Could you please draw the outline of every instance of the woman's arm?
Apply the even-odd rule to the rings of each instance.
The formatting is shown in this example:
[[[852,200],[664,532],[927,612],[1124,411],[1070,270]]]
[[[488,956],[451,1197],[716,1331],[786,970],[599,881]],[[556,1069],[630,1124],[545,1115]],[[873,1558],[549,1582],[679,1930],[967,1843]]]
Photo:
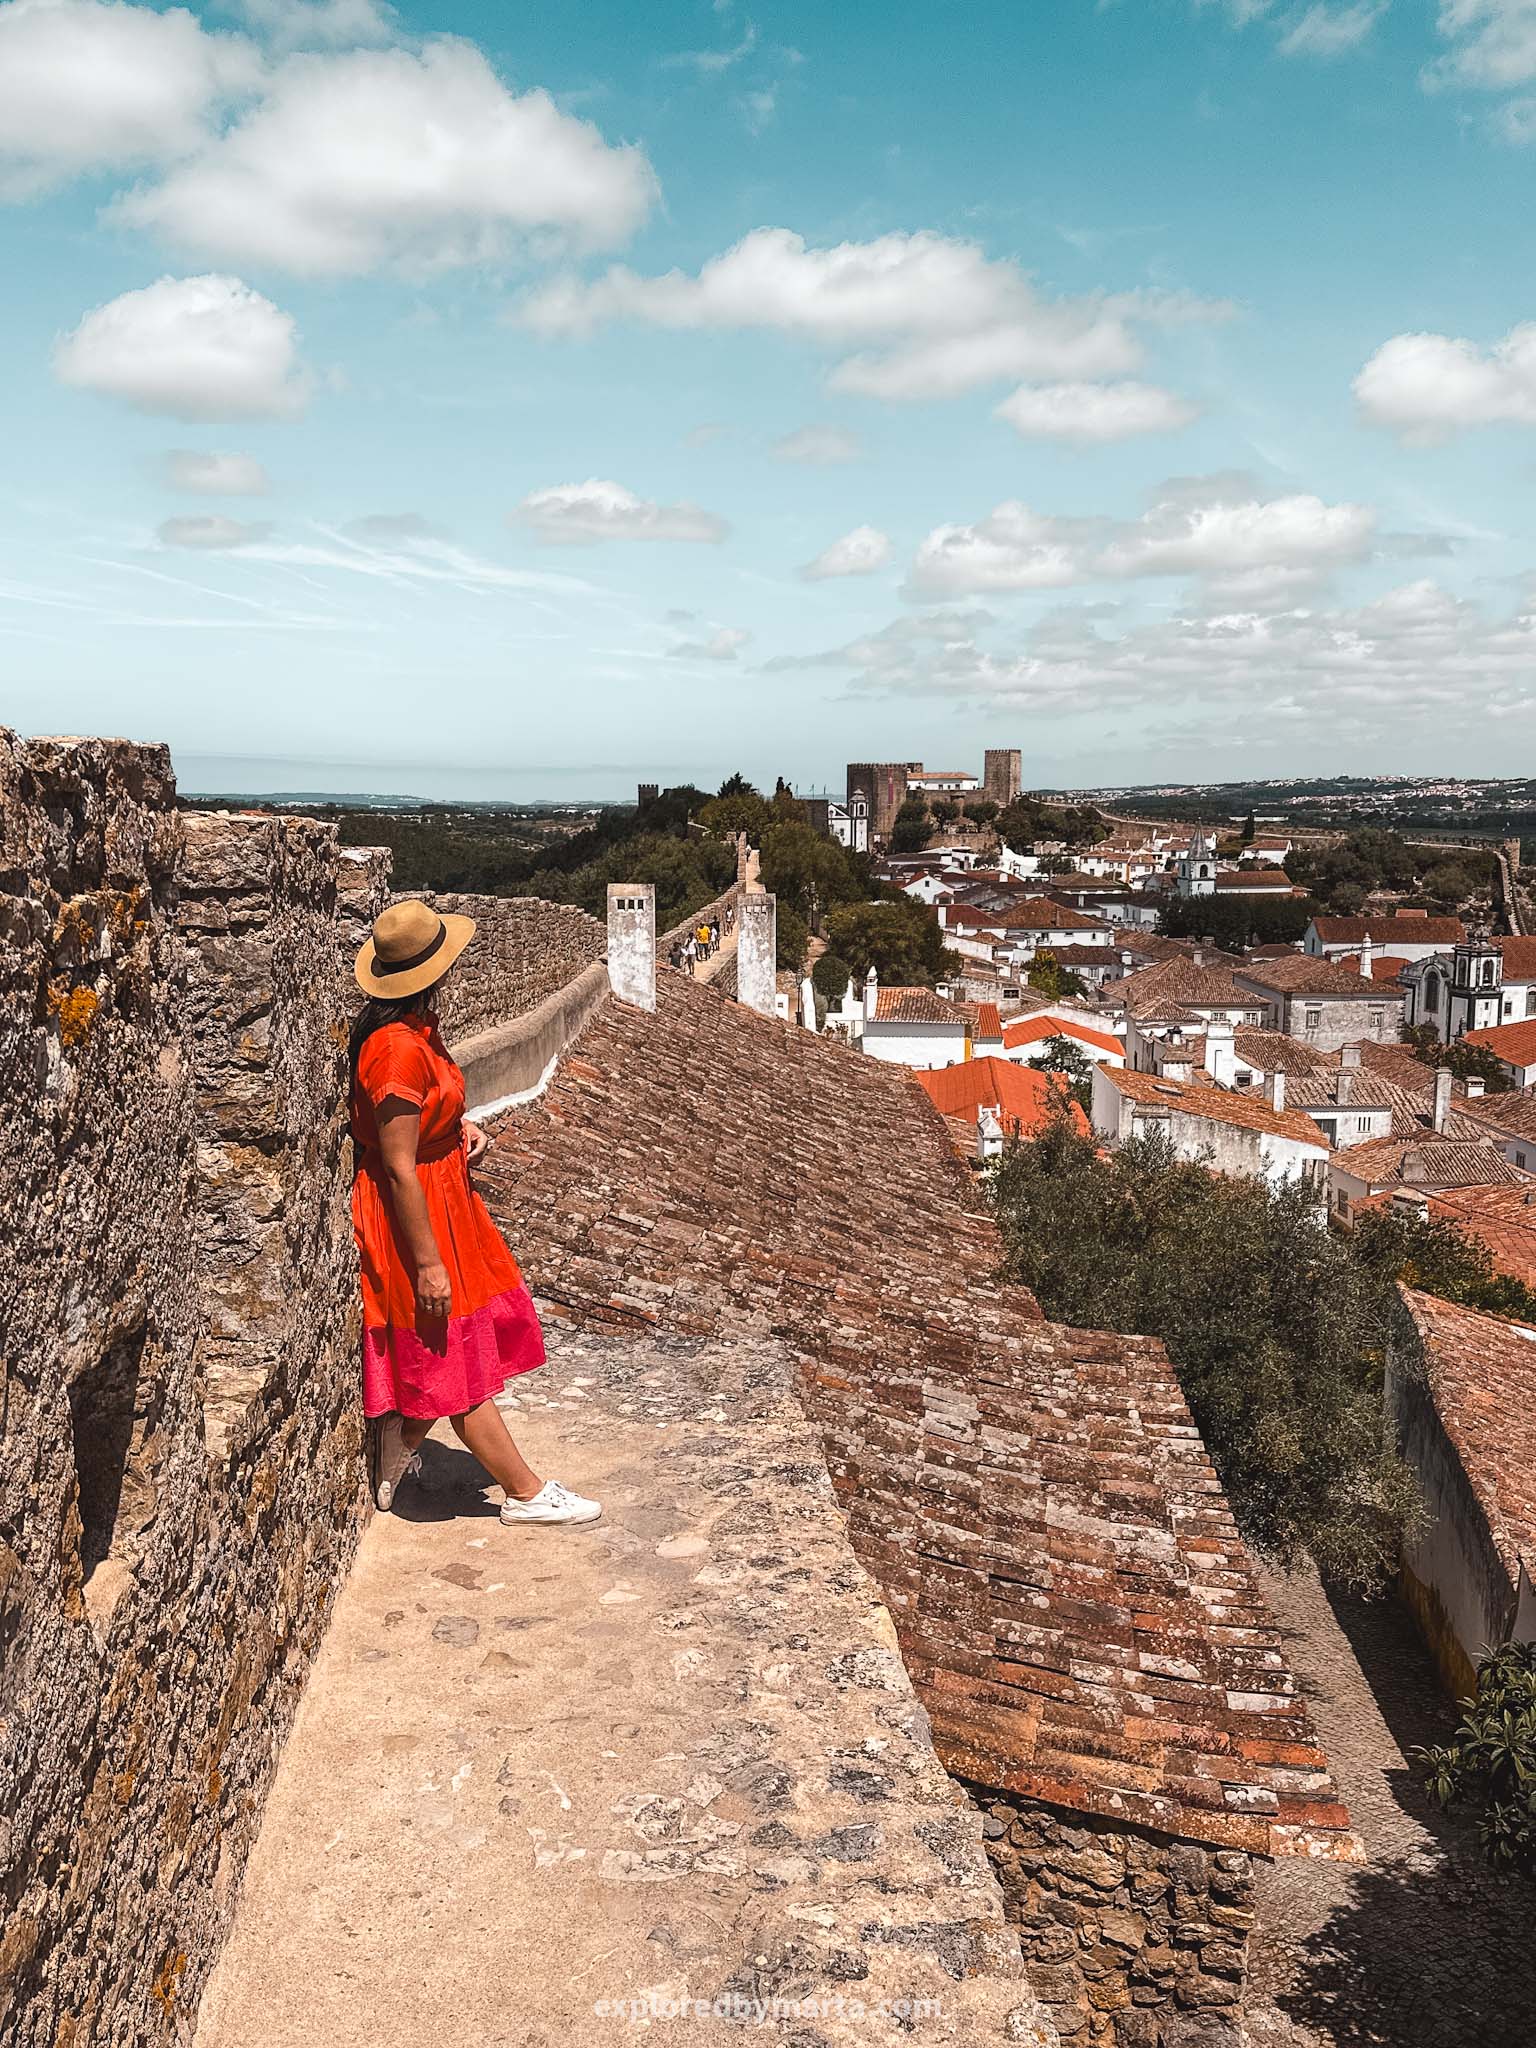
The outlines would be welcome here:
[[[433,1234],[425,1198],[416,1171],[420,1107],[399,1096],[388,1096],[375,1107],[384,1175],[390,1191],[393,1219],[415,1271],[414,1285],[419,1313],[429,1319],[446,1319],[451,1313],[451,1285]]]

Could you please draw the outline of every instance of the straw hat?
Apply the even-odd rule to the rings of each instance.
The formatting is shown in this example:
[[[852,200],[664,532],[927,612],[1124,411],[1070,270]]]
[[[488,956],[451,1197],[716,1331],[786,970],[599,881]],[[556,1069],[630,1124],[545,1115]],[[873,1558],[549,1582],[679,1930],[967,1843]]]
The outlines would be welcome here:
[[[443,915],[418,900],[409,900],[391,905],[376,918],[370,939],[361,947],[354,966],[358,985],[369,997],[398,998],[420,993],[437,981],[466,947],[477,929],[473,918],[461,915]]]

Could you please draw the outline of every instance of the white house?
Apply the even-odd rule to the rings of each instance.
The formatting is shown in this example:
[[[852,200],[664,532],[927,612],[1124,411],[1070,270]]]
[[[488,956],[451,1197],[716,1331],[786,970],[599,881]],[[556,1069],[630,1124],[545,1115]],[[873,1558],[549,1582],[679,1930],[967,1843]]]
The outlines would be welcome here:
[[[1096,1131],[1112,1145],[1157,1133],[1165,1134],[1178,1157],[1223,1173],[1254,1175],[1277,1185],[1302,1180],[1322,1192],[1327,1174],[1328,1146],[1319,1128],[1304,1113],[1284,1107],[1284,1076],[1274,1078],[1271,1097],[1232,1091],[1205,1080],[1182,1080],[1103,1065],[1094,1070],[1092,1120]]]
[[[1465,1034],[1465,1042],[1492,1052],[1518,1091],[1536,1085],[1536,1017],[1471,1031]]]
[[[1122,1042],[1100,1024],[1087,1022],[1081,1014],[1055,1008],[1008,1021],[1002,1029],[1002,1055],[1014,1063],[1028,1065],[1041,1056],[1048,1041],[1056,1037],[1066,1039],[1095,1064],[1124,1065],[1125,1048]]]
[[[978,793],[982,786],[980,778],[968,771],[933,771],[932,770],[907,771],[906,782],[909,792],[927,795],[962,795]]]
[[[1305,953],[1335,958],[1357,954],[1367,942],[1376,952],[1411,961],[1452,954],[1467,935],[1460,918],[1432,916],[1422,911],[1400,909],[1392,913],[1354,916],[1319,916],[1310,923],[1302,942]]]
[[[918,1069],[942,1068],[969,1059],[972,1051],[972,1022],[965,1009],[925,987],[880,987],[872,967],[864,983],[861,1043],[864,1051],[876,1058]]]

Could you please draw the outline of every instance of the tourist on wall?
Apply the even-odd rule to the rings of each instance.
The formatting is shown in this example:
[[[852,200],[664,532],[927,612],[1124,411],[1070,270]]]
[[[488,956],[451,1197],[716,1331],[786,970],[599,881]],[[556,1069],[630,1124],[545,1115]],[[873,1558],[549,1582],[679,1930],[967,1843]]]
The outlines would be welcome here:
[[[517,1447],[494,1400],[510,1379],[543,1363],[545,1351],[537,1314],[518,1267],[467,1172],[488,1146],[485,1135],[465,1119],[463,1074],[445,1050],[430,1001],[475,932],[475,921],[408,900],[382,912],[355,960],[355,978],[367,999],[351,1033],[351,1117],[358,1158],[352,1201],[364,1307],[363,1368],[365,1413],[377,1422],[374,1489],[378,1507],[387,1509],[408,1466],[436,1419],[448,1417],[458,1437],[505,1492],[503,1523],[587,1523],[599,1517],[600,1505],[534,1473]]]

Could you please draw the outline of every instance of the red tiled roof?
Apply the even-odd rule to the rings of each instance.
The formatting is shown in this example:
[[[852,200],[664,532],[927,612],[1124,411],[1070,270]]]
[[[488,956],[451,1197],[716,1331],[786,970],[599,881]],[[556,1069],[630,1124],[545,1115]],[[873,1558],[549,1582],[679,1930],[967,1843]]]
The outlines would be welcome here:
[[[1466,1099],[1460,1106],[1481,1124],[1515,1137],[1536,1140],[1536,1089],[1485,1094],[1480,1097]]]
[[[1367,937],[1377,944],[1389,944],[1394,940],[1405,943],[1451,945],[1461,942],[1466,936],[1464,925],[1459,918],[1400,911],[1394,915],[1320,916],[1313,919],[1313,927],[1324,944],[1348,943],[1356,948]]]
[[[1338,1169],[1371,1185],[1401,1185],[1426,1189],[1521,1183],[1530,1187],[1536,1183],[1507,1162],[1493,1139],[1483,1140],[1440,1136],[1430,1131],[1407,1136],[1391,1135],[1351,1146],[1338,1155]]]
[[[1221,967],[1195,966],[1186,954],[1164,959],[1113,984],[1104,991],[1122,1003],[1131,1017],[1163,1016],[1169,1003],[1196,1009],[1215,1008],[1262,1012],[1263,1000],[1235,983],[1231,972]]]
[[[1327,1140],[1314,1122],[1300,1111],[1276,1110],[1264,1097],[1248,1092],[1230,1091],[1210,1083],[1171,1081],[1157,1075],[1129,1069],[1104,1069],[1105,1076],[1121,1093],[1146,1106],[1202,1118],[1236,1128],[1244,1128],[1282,1136],[1327,1150]]]
[[[974,1037],[978,1040],[985,1041],[1000,1040],[1003,1036],[1003,1027],[999,1008],[996,1002],[984,1002],[975,1004]]]
[[[1124,1043],[1110,1033],[1046,1012],[1010,1022],[1003,1031],[1004,1047],[1010,1050],[1055,1036],[1069,1037],[1109,1053],[1124,1055]]]
[[[982,1107],[998,1111],[1007,1132],[1031,1138],[1044,1131],[1065,1106],[1074,1126],[1086,1135],[1088,1123],[1079,1105],[1070,1099],[1056,1077],[995,1057],[984,1057],[941,1069],[919,1072],[916,1078],[942,1115],[948,1117],[962,1115],[974,1124]]]
[[[1536,1065],[1536,1017],[1469,1031],[1464,1036],[1464,1043],[1488,1049],[1509,1065],[1522,1068]]]
[[[1504,937],[1493,942],[1501,951],[1503,979],[1516,981],[1536,981],[1536,937]]]
[[[606,1001],[565,1055],[543,1100],[497,1120],[479,1178],[547,1315],[725,1345],[738,1333],[785,1346],[846,1511],[853,1549],[882,1591],[942,1760],[963,1777],[1119,1823],[1256,1853],[1358,1855],[1279,1635],[1169,1362],[1155,1340],[1050,1325],[1027,1290],[999,1279],[1003,1242],[929,1097],[908,1072],[665,976],[654,1014]]]
[[[1006,910],[994,914],[994,922],[1006,927],[1070,930],[1086,929],[1105,930],[1102,920],[1067,905],[1060,904],[1043,897],[1030,897],[1012,905]]]
[[[1455,1224],[1465,1232],[1481,1241],[1490,1252],[1496,1269],[1532,1286],[1536,1286],[1536,1187],[1529,1181],[1519,1185],[1483,1186],[1444,1190],[1429,1196],[1429,1211]]]
[[[1404,957],[1373,953],[1370,962],[1370,973],[1366,978],[1375,981],[1395,983],[1399,981],[1403,969],[1411,963]],[[1339,966],[1349,972],[1361,973],[1361,955],[1352,953],[1335,957]]]
[[[1422,1342],[1434,1407],[1488,1521],[1490,1535],[1516,1589],[1523,1563],[1529,1577],[1536,1579],[1536,1331],[1405,1287],[1403,1292]]]
[[[964,1009],[925,987],[877,987],[875,1022],[946,1023],[964,1027],[968,1022]]]
[[[1281,958],[1246,963],[1238,972],[1243,983],[1253,983],[1266,990],[1308,996],[1374,996],[1379,1000],[1389,1000],[1399,993],[1389,986],[1377,988],[1358,974],[1323,956],[1293,953]]]
[[[1253,894],[1260,889],[1288,892],[1294,888],[1291,878],[1282,869],[1273,869],[1256,864],[1237,873],[1221,873],[1214,877],[1215,888],[1218,892],[1224,889]]]
[[[1265,1074],[1278,1072],[1291,1076],[1310,1075],[1324,1070],[1328,1064],[1328,1056],[1311,1046],[1286,1034],[1259,1028],[1238,1026],[1234,1032],[1234,1049],[1238,1058]]]

